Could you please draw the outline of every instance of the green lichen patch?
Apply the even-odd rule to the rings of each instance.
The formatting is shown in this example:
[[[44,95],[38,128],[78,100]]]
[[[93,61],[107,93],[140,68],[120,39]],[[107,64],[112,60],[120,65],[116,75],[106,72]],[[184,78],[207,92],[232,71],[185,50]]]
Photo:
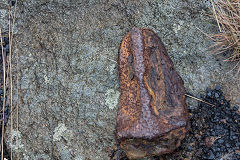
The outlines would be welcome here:
[[[113,109],[117,106],[120,94],[120,92],[113,89],[108,89],[110,90],[107,90],[105,94],[106,98],[105,101],[105,105],[107,105],[109,109]]]

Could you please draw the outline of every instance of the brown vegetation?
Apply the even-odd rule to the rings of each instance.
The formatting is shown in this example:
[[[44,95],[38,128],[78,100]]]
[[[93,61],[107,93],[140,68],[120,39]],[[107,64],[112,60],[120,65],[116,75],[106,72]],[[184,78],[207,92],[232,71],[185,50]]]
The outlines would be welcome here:
[[[219,29],[220,32],[216,34],[210,34],[209,36],[214,42],[214,44],[209,48],[212,52],[217,54],[222,53],[227,51],[231,51],[231,55],[224,61],[237,62],[236,67],[238,66],[237,71],[240,72],[240,65],[239,67],[240,61],[240,0],[219,0],[215,2],[211,0],[212,4],[212,6],[213,14],[217,22]]]

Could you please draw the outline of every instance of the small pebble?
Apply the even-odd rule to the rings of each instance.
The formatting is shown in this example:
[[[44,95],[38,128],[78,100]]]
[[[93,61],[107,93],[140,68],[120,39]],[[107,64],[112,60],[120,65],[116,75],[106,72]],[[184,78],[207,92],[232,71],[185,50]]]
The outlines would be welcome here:
[[[219,143],[223,143],[225,141],[223,139],[219,139],[218,142]]]
[[[210,151],[208,159],[215,159],[215,157],[213,153],[211,152]]]
[[[229,147],[230,149],[231,145],[227,143],[225,144],[228,149]]]
[[[9,38],[7,37],[3,37],[3,42],[4,40],[5,44],[9,44]]]
[[[240,108],[238,106],[234,106],[233,109],[233,111],[236,111]]]
[[[218,98],[219,98],[219,94],[217,93],[215,93],[215,97]]]
[[[192,151],[193,147],[192,149],[192,146],[189,145],[187,148],[188,151]]]
[[[0,99],[2,102],[4,99],[2,96]],[[7,97],[5,97],[5,101],[6,102],[7,101]]]
[[[211,92],[207,92],[207,96],[210,97],[212,96]]]
[[[221,88],[218,84],[215,88],[218,92]]]
[[[5,48],[6,50],[7,55],[9,52],[9,44],[6,44]]]
[[[192,110],[196,107],[193,106],[188,106],[188,109]]]
[[[237,142],[236,145],[236,147],[240,147],[240,142]]]

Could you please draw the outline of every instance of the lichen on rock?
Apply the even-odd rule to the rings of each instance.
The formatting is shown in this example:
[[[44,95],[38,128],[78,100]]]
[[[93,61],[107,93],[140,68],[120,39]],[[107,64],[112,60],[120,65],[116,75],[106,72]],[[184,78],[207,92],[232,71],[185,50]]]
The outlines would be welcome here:
[[[120,92],[112,89],[108,89],[110,90],[107,90],[105,94],[106,96],[105,103],[108,107],[109,109],[113,109],[117,107],[118,102],[120,94]]]
[[[71,138],[73,138],[73,135],[71,130],[68,130],[64,123],[59,123],[61,124],[57,124],[59,125],[55,128],[53,137],[53,141],[60,141],[62,137],[65,141],[69,142],[67,141],[70,141]]]

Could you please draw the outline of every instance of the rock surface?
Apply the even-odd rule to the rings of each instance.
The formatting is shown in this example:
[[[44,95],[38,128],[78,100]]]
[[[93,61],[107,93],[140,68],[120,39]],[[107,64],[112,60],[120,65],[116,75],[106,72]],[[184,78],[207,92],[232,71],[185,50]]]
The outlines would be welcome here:
[[[142,28],[146,27],[154,30],[162,40],[167,49],[168,53],[173,61],[176,69],[184,80],[186,90],[195,95],[203,93],[208,86],[213,87],[217,84],[221,85],[226,97],[233,104],[240,105],[240,97],[238,93],[240,89],[239,77],[232,72],[226,73],[233,68],[234,64],[222,62],[223,57],[210,55],[205,50],[211,43],[200,30],[208,33],[217,32],[216,24],[207,15],[207,10],[208,1],[202,2],[195,0],[171,0],[119,1],[115,0],[111,1],[104,0],[100,1],[92,0],[71,1],[53,0],[49,1],[43,0],[36,1],[20,0],[18,4],[15,31],[13,63],[14,93],[14,104],[16,104],[16,97],[17,76],[19,80],[20,97],[18,121],[18,131],[16,121],[16,112],[14,112],[13,125],[13,130],[10,129],[10,120],[7,129],[6,137],[8,148],[12,148],[14,157],[18,156],[22,159],[92,159],[99,160],[108,158],[107,150],[114,145],[114,137],[116,113],[119,91],[116,61],[120,42],[124,35],[134,26]],[[7,13],[7,8],[0,7],[0,13]],[[0,16],[1,22],[6,22],[6,16]],[[17,68],[17,57],[15,53],[19,53],[19,63]],[[196,106],[197,102],[189,101],[192,105]],[[5,32],[8,27],[4,26]]]
[[[158,36],[151,29],[142,29],[134,27],[123,39],[119,48],[118,63],[119,80],[121,93],[120,95],[119,106],[116,125],[116,136],[117,140],[129,159],[133,159],[149,157],[156,155],[161,155],[172,152],[181,145],[181,143],[189,129],[189,116],[186,101],[184,82],[174,68],[173,63],[167,53],[166,49]]]

